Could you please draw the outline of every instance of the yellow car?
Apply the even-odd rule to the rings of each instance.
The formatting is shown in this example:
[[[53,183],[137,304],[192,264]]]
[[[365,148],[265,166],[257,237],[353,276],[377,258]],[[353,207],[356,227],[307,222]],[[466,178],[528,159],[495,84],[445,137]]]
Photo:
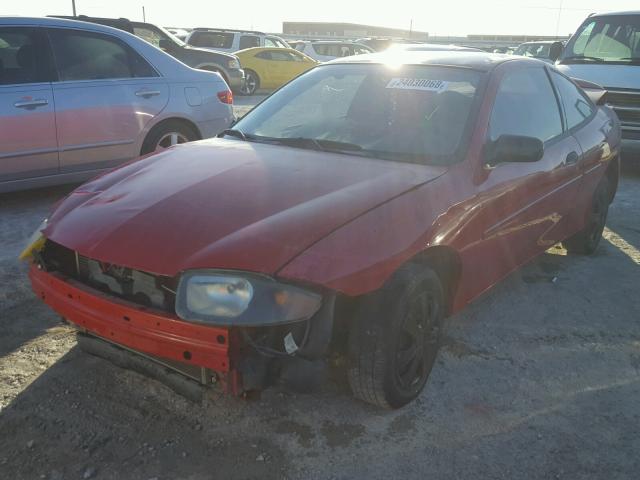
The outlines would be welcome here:
[[[234,54],[238,57],[245,72],[245,85],[241,92],[246,95],[252,95],[259,89],[274,89],[279,87],[318,64],[314,59],[294,49],[284,48],[270,48],[256,47],[239,51]]]

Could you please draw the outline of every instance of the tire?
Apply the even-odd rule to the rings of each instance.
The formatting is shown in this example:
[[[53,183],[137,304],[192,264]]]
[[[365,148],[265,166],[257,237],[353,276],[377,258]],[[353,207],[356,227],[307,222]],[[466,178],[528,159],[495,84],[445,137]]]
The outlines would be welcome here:
[[[378,291],[363,298],[350,327],[348,342],[348,380],[355,398],[385,408],[400,408],[417,397],[423,389],[433,367],[440,346],[445,310],[444,289],[436,273],[427,266],[409,264],[401,269]]]
[[[568,252],[574,254],[589,255],[594,253],[599,245],[606,222],[611,195],[608,177],[604,176],[598,185],[594,194],[586,228],[563,242],[563,245]]]
[[[260,79],[256,72],[252,71],[254,70],[245,69],[245,80],[244,84],[241,89],[241,94],[249,96],[254,95],[257,90],[259,89],[260,85]]]
[[[191,127],[179,121],[170,121],[159,124],[155,127],[147,134],[141,150],[141,155],[145,155],[153,152],[158,151],[173,145],[185,143],[199,139],[198,133]]]

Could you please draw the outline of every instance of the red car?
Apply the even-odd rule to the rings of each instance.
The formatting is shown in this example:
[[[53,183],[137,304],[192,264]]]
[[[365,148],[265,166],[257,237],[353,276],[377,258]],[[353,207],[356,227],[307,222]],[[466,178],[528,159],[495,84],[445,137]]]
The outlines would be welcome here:
[[[425,386],[438,350],[444,320],[511,272],[560,241],[571,252],[591,254],[598,245],[618,182],[620,130],[617,118],[602,102],[604,91],[593,90],[590,96],[551,66],[537,60],[461,52],[399,52],[356,57],[318,66],[276,92],[219,138],[175,147],[115,170],[78,188],[55,207],[41,236],[24,254],[34,258],[30,274],[35,293],[82,331],[163,362],[236,394],[258,390],[280,381],[303,389],[319,382],[329,355],[345,355],[349,381],[356,398],[394,409],[414,399]]]

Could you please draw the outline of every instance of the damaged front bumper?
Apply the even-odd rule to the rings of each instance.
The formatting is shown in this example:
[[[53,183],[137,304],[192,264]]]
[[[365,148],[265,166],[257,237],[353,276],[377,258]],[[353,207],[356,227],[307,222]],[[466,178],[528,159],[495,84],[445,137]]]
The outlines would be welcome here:
[[[170,362],[173,368],[205,383],[218,385],[227,393],[238,395],[243,392],[240,375],[236,368],[230,328],[207,326],[185,322],[174,316],[119,299],[107,296],[58,272],[46,272],[34,263],[29,272],[33,290],[51,308],[82,331],[129,349]]]
[[[319,311],[309,320],[295,324],[251,328],[207,325],[185,321],[172,313],[141,305],[102,292],[58,271],[47,271],[43,264],[37,261],[31,265],[29,274],[34,292],[50,307],[82,332],[121,348],[143,356],[146,361],[152,361],[188,377],[205,387],[215,387],[228,394],[238,396],[250,391],[260,390],[280,381],[288,387],[301,391],[313,390],[323,381],[326,371],[326,356],[332,336],[334,316],[335,294],[326,295]],[[82,336],[79,340],[84,349],[124,367],[122,353]],[[183,389],[174,388],[179,383],[173,376],[168,383],[146,364],[137,358],[131,363],[145,368],[130,367],[164,382],[170,387],[188,397],[194,398]],[[285,347],[293,341],[295,351]],[[286,348],[277,350],[278,344]]]

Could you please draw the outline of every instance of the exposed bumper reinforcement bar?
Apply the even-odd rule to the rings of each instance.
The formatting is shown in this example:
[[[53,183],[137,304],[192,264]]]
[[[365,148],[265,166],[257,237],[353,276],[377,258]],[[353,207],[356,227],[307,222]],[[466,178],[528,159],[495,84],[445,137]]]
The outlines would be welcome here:
[[[105,295],[72,279],[55,272],[46,272],[33,265],[29,273],[34,292],[55,311],[82,331],[107,341],[106,346],[113,348],[113,344],[123,347],[121,353],[127,353],[123,349],[143,354],[145,362],[160,361],[160,368],[168,371],[175,370],[196,380],[200,377],[200,383],[211,385],[213,377],[225,392],[237,395],[242,394],[241,378],[235,367],[230,345],[231,331],[227,328],[213,327],[185,322],[174,316],[142,307],[126,301]],[[103,347],[95,347],[100,351],[112,351]],[[101,345],[89,342],[92,346]],[[196,381],[187,380],[197,385]]]

